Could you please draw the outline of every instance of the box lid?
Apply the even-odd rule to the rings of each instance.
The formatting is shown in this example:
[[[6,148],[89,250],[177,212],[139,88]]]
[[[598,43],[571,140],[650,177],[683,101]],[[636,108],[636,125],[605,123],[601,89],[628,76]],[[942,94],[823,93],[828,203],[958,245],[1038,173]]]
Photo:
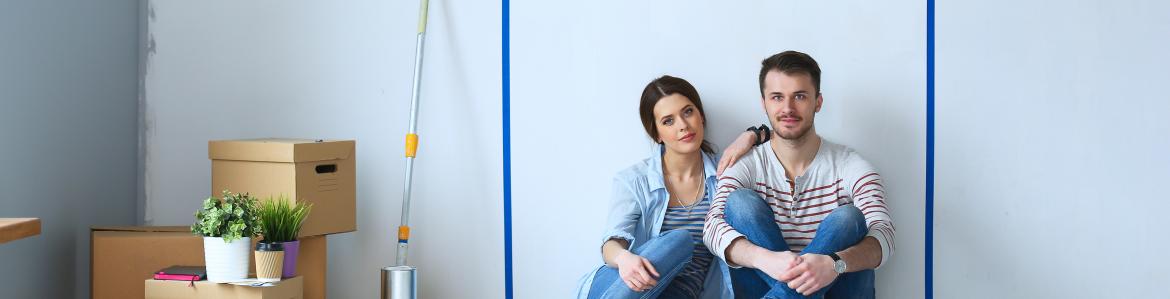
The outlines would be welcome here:
[[[355,142],[351,140],[324,140],[267,138],[262,139],[227,140],[209,141],[208,148],[208,155],[211,160],[261,161],[266,162],[307,162],[346,159],[350,158],[354,151]]]
[[[95,226],[91,227],[91,231],[112,231],[135,232],[191,232],[190,226]]]

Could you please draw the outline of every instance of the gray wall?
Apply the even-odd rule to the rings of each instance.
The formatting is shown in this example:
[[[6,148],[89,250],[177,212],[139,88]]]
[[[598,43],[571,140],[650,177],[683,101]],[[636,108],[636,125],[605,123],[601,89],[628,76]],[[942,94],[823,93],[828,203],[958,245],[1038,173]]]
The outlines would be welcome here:
[[[93,225],[132,225],[136,220],[137,172],[138,1],[4,1],[0,6],[0,166],[0,217],[38,217],[42,219],[42,235],[0,245],[0,296],[7,298],[86,298],[89,293],[89,227]]]
[[[396,245],[395,232],[400,216],[404,162],[403,143],[407,128],[418,14],[418,1],[262,2],[220,0],[216,1],[150,1],[145,26],[153,51],[144,54],[144,67],[145,222],[155,225],[190,225],[201,199],[210,195],[210,162],[207,156],[208,139],[279,137],[356,139],[358,231],[328,236],[328,293],[330,298],[373,298],[378,296],[379,267],[393,265]],[[420,298],[501,298],[504,294],[503,253],[500,2],[490,1],[463,1],[431,0],[419,122],[420,145],[414,176],[409,264],[419,267]]]
[[[1170,45],[1166,38],[1170,28],[1170,4],[1159,1],[939,1],[937,16],[936,196],[934,242],[935,296],[944,298],[1165,298],[1170,264],[1164,253],[1169,244],[1164,228],[1170,226],[1170,202],[1164,199],[1166,181],[1170,178],[1170,120],[1165,115],[1170,109],[1164,87],[1170,80]]]

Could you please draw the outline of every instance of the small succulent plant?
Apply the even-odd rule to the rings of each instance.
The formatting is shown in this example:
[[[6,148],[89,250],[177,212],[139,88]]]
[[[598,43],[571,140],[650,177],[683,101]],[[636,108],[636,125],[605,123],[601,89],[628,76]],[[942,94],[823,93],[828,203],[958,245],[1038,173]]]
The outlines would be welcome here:
[[[298,201],[293,205],[288,199],[282,195],[276,199],[268,198],[262,201],[258,206],[258,213],[261,220],[261,225],[264,237],[264,242],[285,242],[296,241],[300,230],[311,209],[311,204],[304,201]]]

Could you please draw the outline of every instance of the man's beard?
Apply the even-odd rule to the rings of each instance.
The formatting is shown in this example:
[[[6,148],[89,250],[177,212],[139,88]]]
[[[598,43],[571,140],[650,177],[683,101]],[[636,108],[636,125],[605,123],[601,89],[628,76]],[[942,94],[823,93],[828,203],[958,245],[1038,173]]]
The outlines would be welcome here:
[[[773,130],[777,136],[785,140],[800,140],[806,136],[813,126],[809,125],[802,128],[795,132],[786,132],[780,129],[781,127],[775,124],[778,123],[782,123],[780,119],[784,116],[775,118],[776,123],[773,124]],[[801,122],[804,118],[800,118]]]

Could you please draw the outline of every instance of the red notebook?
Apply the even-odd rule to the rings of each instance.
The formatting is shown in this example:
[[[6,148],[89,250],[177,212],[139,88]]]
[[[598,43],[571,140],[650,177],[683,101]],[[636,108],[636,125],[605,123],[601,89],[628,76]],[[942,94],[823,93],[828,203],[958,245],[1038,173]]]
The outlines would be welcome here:
[[[205,279],[206,275],[205,267],[201,266],[172,266],[155,272],[154,279],[159,280],[171,280],[192,281],[196,281]]]

